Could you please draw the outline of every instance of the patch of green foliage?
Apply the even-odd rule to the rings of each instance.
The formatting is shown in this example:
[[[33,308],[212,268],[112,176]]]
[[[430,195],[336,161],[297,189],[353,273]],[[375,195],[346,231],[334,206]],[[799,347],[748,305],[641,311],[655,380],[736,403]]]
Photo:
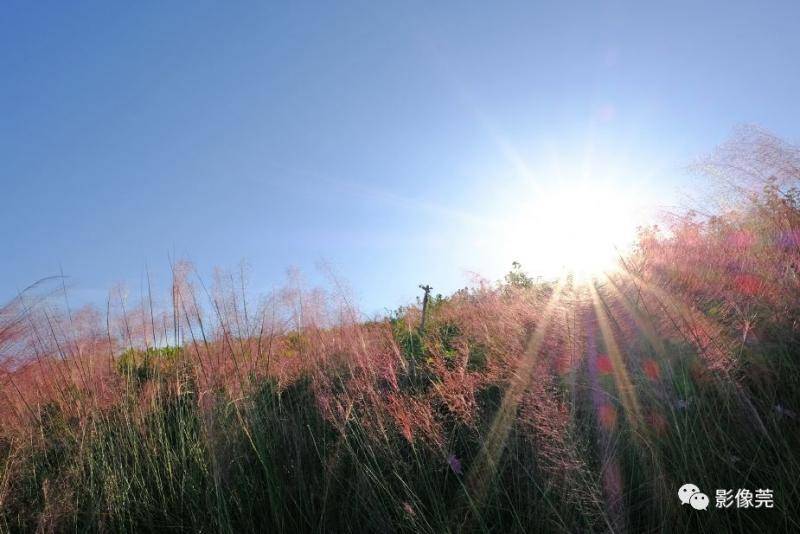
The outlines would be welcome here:
[[[534,287],[536,283],[535,279],[531,277],[522,269],[522,265],[515,260],[512,264],[512,268],[504,277],[505,284],[511,287],[518,288],[529,289]]]
[[[156,367],[159,363],[175,361],[181,353],[180,347],[166,346],[164,347],[149,347],[144,350],[136,349],[132,348],[125,351],[118,356],[116,363],[117,371],[123,376],[137,383],[142,383],[150,379],[154,376]]]

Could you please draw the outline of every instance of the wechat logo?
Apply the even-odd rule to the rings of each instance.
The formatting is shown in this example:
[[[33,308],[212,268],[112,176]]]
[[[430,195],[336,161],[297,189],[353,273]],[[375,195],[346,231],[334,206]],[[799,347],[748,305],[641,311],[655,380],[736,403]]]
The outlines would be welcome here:
[[[679,488],[678,495],[682,505],[688,504],[693,508],[697,510],[706,510],[709,504],[709,498],[706,494],[702,493],[696,485],[688,483]]]

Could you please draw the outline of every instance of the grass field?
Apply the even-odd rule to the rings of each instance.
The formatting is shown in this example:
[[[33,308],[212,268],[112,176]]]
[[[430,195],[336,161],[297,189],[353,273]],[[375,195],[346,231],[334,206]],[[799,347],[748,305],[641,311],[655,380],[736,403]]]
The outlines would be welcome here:
[[[43,281],[3,308],[0,317],[0,531],[8,532],[132,532],[155,531],[228,532],[800,532],[800,212],[798,151],[775,140],[758,134],[726,148],[700,170],[727,183],[726,205],[709,214],[687,213],[641,231],[636,248],[621,259],[619,269],[588,279],[541,280],[516,265],[502,281],[478,283],[448,296],[433,296],[428,304],[425,329],[420,331],[421,306],[409,305],[382,319],[365,321],[344,293],[305,289],[292,281],[284,291],[260,299],[249,296],[238,276],[221,274],[206,286],[186,263],[173,265],[173,290],[162,303],[147,291],[139,303],[113,292],[107,310],[71,310],[61,302],[60,280]],[[771,490],[772,500],[755,499],[752,506],[717,507],[717,490]],[[693,482],[711,501],[706,511],[680,504],[678,488]]]

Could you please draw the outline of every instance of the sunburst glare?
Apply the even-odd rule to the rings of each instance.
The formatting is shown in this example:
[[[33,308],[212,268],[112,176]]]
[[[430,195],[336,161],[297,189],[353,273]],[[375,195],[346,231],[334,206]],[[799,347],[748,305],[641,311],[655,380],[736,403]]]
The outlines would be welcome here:
[[[578,279],[585,280],[614,268],[620,255],[628,250],[636,235],[637,227],[645,222],[642,215],[647,195],[637,188],[624,188],[607,179],[591,181],[562,181],[547,187],[536,187],[521,200],[514,203],[500,225],[494,252],[503,258],[510,254],[533,272],[544,277],[556,277],[569,274]]]

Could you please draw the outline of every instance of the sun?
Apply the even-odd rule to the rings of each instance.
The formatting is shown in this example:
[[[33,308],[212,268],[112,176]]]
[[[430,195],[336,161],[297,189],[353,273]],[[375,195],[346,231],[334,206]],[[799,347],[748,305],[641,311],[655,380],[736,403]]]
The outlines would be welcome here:
[[[670,194],[659,177],[665,168],[662,160],[654,155],[644,160],[631,152],[625,139],[595,137],[590,134],[582,147],[580,140],[565,139],[560,145],[550,143],[520,151],[511,143],[504,143],[505,165],[487,169],[472,212],[477,214],[470,240],[470,251],[476,263],[485,266],[486,270],[502,276],[513,262],[518,262],[527,274],[549,280],[559,279],[569,275],[575,280],[586,282],[620,268],[622,260],[633,251],[639,228],[656,222],[661,211],[662,199]]]
[[[612,184],[596,181],[553,185],[546,188],[538,188],[529,198],[518,202],[506,223],[500,237],[507,252],[514,255],[532,273],[547,277],[557,277],[569,274],[580,280],[591,279],[617,267],[620,256],[628,252],[636,236],[637,226],[640,222],[640,199],[634,191]]]

